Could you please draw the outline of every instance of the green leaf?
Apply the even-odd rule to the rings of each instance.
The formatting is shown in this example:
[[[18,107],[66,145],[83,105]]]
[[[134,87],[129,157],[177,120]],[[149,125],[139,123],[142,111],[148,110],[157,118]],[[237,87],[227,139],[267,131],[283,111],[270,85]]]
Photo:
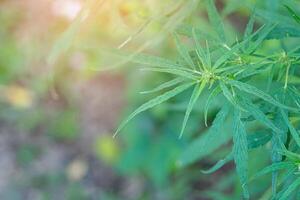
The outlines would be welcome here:
[[[292,152],[285,149],[283,149],[279,151],[279,153],[285,156],[289,159],[295,162],[300,162],[300,155]]]
[[[292,182],[288,188],[282,195],[282,196],[279,197],[279,200],[284,200],[288,199],[288,198],[291,194],[292,192],[296,190],[299,185],[300,187],[300,178],[298,178],[293,182]]]
[[[250,85],[239,81],[233,80],[229,80],[228,83],[237,88],[240,90],[253,95],[264,100],[269,103],[275,106],[286,109],[298,112],[299,110],[296,109],[288,106],[284,105],[276,100],[271,96],[253,86]]]
[[[243,39],[244,37],[244,41],[245,40],[250,37],[250,36],[253,31],[253,29],[255,21],[255,16],[256,18],[255,12],[252,12],[252,13],[248,22],[245,29]]]
[[[218,170],[222,167],[227,163],[233,159],[233,152],[230,152],[225,158],[218,161],[215,165],[210,168],[206,170],[201,170],[201,172],[205,174],[209,174],[214,172]]]
[[[202,82],[197,84],[195,87],[189,102],[184,118],[183,122],[182,127],[179,138],[181,138],[185,129],[187,122],[189,118],[191,112],[195,104],[203,90],[206,85],[206,81],[203,80]]]
[[[142,112],[151,108],[162,103],[179,94],[187,89],[193,85],[195,83],[188,83],[181,85],[163,94],[158,96],[151,100],[145,103],[138,108],[132,113],[127,117],[127,119],[122,122],[118,128],[114,135],[114,137],[116,136],[118,132],[124,128],[127,123],[137,115]]]
[[[269,25],[265,25],[261,30],[262,31],[259,31],[258,37],[249,47],[248,52],[252,52],[251,53],[257,50],[257,49],[266,38],[271,31],[277,26],[273,24],[267,24]]]
[[[248,184],[247,185],[248,179],[248,153],[247,134],[244,125],[241,120],[241,115],[240,110],[235,109],[234,111],[233,122],[233,154],[237,172],[239,178],[242,185],[243,190],[243,194],[246,199],[249,199]]]
[[[268,166],[261,170],[252,177],[251,180],[272,172],[274,172],[285,169],[289,169],[295,166],[295,164],[291,162],[276,162],[278,163],[274,163]]]
[[[227,142],[230,138],[230,134],[227,132],[221,132],[221,128],[223,128],[226,117],[228,115],[229,111],[229,106],[225,104],[216,116],[209,130],[205,134],[201,134],[198,138],[194,139],[193,141],[182,154],[179,158],[178,163],[182,167],[192,163],[205,156],[212,152],[218,148],[223,144]]]
[[[179,53],[184,60],[188,65],[194,69],[195,68],[194,65],[192,58],[190,56],[189,52],[183,44],[181,43],[177,34],[174,34],[175,41],[177,49]]]
[[[220,86],[222,90],[223,94],[230,103],[234,106],[240,108],[240,107],[237,102],[236,100],[230,91],[224,83],[220,81],[219,84],[220,82]]]
[[[150,67],[148,68],[144,68],[141,70],[146,71],[152,71],[166,73],[175,75],[183,77],[189,79],[194,80],[198,80],[198,77],[187,71],[183,70],[181,69],[183,68],[168,68]]]
[[[205,68],[203,69],[208,69],[206,68],[210,67],[210,63],[209,62],[206,54],[203,48],[201,47],[200,42],[200,41],[197,34],[196,33],[196,29],[193,28],[192,31],[193,40],[194,40],[196,48],[196,52],[198,57],[201,62],[203,67]]]
[[[224,27],[222,20],[215,6],[215,4],[213,0],[206,0],[206,4],[208,15],[210,22],[215,30],[217,32],[218,36],[223,43],[226,43],[226,38],[225,34]]]
[[[288,11],[297,23],[300,24],[300,16],[291,8],[287,5],[284,5]]]
[[[208,97],[204,108],[204,118],[205,124],[207,127],[207,120],[208,110],[211,103],[212,99],[218,95],[221,91],[221,89],[218,85],[217,87],[213,89],[213,90]]]
[[[166,82],[162,84],[151,90],[140,92],[142,94],[147,94],[151,93],[158,92],[167,88],[169,88],[178,84],[184,81],[185,80],[181,77],[177,77],[179,78],[176,78],[172,80]]]
[[[295,141],[299,148],[300,146],[300,139],[298,131],[294,128],[294,127],[289,121],[287,114],[281,109],[280,111],[282,115],[282,117],[284,121],[288,127],[292,136],[293,137]]]

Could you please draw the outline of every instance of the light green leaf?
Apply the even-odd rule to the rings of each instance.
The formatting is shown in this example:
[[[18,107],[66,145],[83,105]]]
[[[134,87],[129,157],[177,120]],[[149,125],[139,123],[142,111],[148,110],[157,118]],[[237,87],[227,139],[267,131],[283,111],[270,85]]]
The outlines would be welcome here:
[[[217,87],[213,89],[213,90],[208,97],[204,108],[204,116],[205,124],[207,127],[207,120],[208,110],[211,103],[212,99],[218,95],[221,91],[221,89],[218,85]]]
[[[193,82],[191,83],[187,83],[179,86],[163,94],[158,96],[151,100],[145,103],[138,108],[132,113],[127,117],[127,119],[122,122],[118,128],[114,135],[114,137],[116,136],[118,132],[124,128],[127,123],[137,115],[142,112],[151,108],[162,103],[179,94],[184,91],[190,87],[195,83]]]
[[[181,138],[183,134],[185,128],[191,112],[195,104],[199,97],[206,85],[206,81],[204,79],[202,82],[197,84],[195,87],[189,102],[184,118],[183,122],[182,127],[179,138]]]
[[[252,13],[248,22],[245,29],[243,39],[244,37],[244,41],[245,40],[250,37],[250,36],[253,31],[253,29],[255,21],[255,16],[256,18],[255,12],[252,12]]]
[[[218,161],[215,165],[210,168],[206,170],[201,170],[201,172],[205,174],[209,174],[214,172],[221,168],[222,167],[227,163],[233,159],[233,152],[230,152],[225,158]]]
[[[220,81],[219,84],[220,82],[220,86],[222,90],[223,94],[230,103],[234,106],[240,108],[240,107],[237,102],[233,95],[224,83]]]
[[[240,110],[235,109],[234,111],[233,122],[233,154],[237,172],[239,178],[242,185],[243,190],[243,194],[246,199],[249,199],[248,184],[248,153],[247,134],[244,125],[240,118],[241,118],[241,115]]]
[[[189,79],[194,80],[198,80],[199,78],[191,73],[187,71],[183,70],[181,69],[183,68],[168,68],[151,67],[147,68],[144,68],[141,70],[146,71],[153,71],[158,72],[167,73],[183,77]]]
[[[196,48],[196,52],[199,60],[200,60],[202,65],[204,69],[206,69],[211,66],[208,65],[210,64],[208,60],[207,56],[204,50],[201,46],[200,43],[200,39],[199,39],[197,34],[196,33],[196,29],[193,28],[192,31],[193,40],[194,40]]]
[[[176,78],[172,80],[166,82],[162,84],[151,90],[140,92],[142,94],[147,94],[151,93],[158,92],[167,88],[169,88],[178,84],[184,81],[184,78],[180,77],[179,77],[177,78]]]

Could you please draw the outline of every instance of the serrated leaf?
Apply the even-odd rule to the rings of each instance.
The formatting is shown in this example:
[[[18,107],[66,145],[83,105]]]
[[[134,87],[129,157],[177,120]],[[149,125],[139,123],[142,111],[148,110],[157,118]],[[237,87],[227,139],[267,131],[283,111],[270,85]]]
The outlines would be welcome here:
[[[241,115],[240,110],[235,109],[234,111],[233,122],[233,151],[234,161],[236,166],[236,170],[239,178],[242,185],[243,191],[243,196],[247,199],[249,199],[248,184],[248,153],[247,134],[243,123],[241,120]]]
[[[140,92],[142,94],[146,94],[158,92],[165,89],[169,88],[178,84],[184,81],[184,78],[180,77],[176,78],[172,80],[166,82],[162,84],[151,90]]]
[[[222,20],[216,8],[215,4],[213,0],[206,0],[206,6],[208,15],[210,22],[215,30],[217,32],[218,36],[223,43],[226,43],[226,38],[225,34],[224,27]]]
[[[127,123],[137,115],[144,111],[149,109],[164,102],[177,95],[184,91],[193,85],[195,83],[188,83],[181,85],[169,91],[164,93],[165,94],[160,95],[145,103],[138,108],[132,113],[127,117],[127,119],[122,122],[115,133],[114,136],[116,136],[118,132],[124,128]]]
[[[295,141],[299,148],[300,146],[300,138],[299,133],[289,121],[287,114],[281,109],[280,111],[283,119],[289,129],[291,134]]]
[[[219,111],[214,120],[211,127],[209,129],[205,134],[201,134],[198,138],[194,139],[193,141],[182,154],[179,158],[178,162],[181,167],[185,166],[194,162],[199,159],[215,150],[230,139],[230,134],[227,132],[222,132],[221,134],[221,128],[224,127],[224,123],[227,115],[228,115],[229,111],[229,106],[225,104],[220,111]]]
[[[297,109],[287,106],[279,102],[273,98],[273,97],[266,93],[260,90],[253,86],[239,81],[233,80],[229,80],[228,83],[237,88],[240,90],[253,95],[264,100],[269,103],[275,106],[286,109],[294,111],[298,111]]]
[[[202,80],[202,82],[197,84],[195,87],[191,97],[187,108],[186,111],[183,122],[182,127],[179,138],[181,138],[185,129],[187,122],[194,106],[199,97],[203,90],[206,85],[206,81]]]

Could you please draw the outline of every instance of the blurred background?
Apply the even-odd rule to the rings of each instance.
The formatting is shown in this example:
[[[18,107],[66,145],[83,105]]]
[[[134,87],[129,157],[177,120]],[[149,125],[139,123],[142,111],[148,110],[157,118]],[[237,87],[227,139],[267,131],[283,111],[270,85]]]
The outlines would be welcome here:
[[[0,143],[0,199],[7,200],[71,200],[98,199],[111,200],[124,199],[128,200],[143,199],[165,200],[170,199],[225,199],[226,195],[218,198],[217,190],[229,195],[228,199],[234,199],[231,195],[239,194],[239,183],[235,177],[232,164],[228,164],[220,171],[211,175],[202,175],[199,169],[209,166],[229,149],[216,152],[208,159],[187,168],[179,168],[177,161],[178,157],[186,147],[193,136],[200,133],[204,128],[201,109],[193,114],[184,137],[179,140],[178,135],[189,91],[177,97],[169,104],[164,104],[142,114],[135,119],[113,140],[112,136],[121,120],[145,100],[150,99],[152,95],[140,95],[139,92],[151,88],[159,83],[168,79],[167,75],[136,70],[134,65],[129,63],[123,58],[118,58],[111,53],[112,48],[132,52],[144,52],[165,57],[172,58],[177,55],[171,33],[185,22],[199,26],[204,30],[210,31],[203,6],[194,0],[69,0],[0,0]],[[227,16],[229,27],[228,32],[242,31],[247,21],[249,12],[241,9],[240,1],[218,1],[217,7]],[[179,29],[183,35],[185,29]],[[218,101],[213,106],[218,107]]]

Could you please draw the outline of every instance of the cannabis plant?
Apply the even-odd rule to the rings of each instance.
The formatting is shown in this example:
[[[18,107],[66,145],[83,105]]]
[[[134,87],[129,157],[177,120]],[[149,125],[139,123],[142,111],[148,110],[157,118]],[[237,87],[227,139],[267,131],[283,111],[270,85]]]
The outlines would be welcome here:
[[[299,75],[300,51],[299,45],[300,29],[300,19],[299,12],[293,9],[299,7],[299,3],[295,1],[274,1],[272,9],[262,8],[259,4],[255,7],[245,3],[244,7],[251,11],[251,15],[243,33],[229,38],[228,27],[224,25],[224,19],[220,16],[213,0],[200,1],[206,6],[206,10],[212,31],[186,25],[179,27],[173,35],[178,54],[177,59],[172,60],[165,58],[142,54],[134,54],[131,58],[132,62],[145,66],[144,70],[169,74],[170,80],[161,84],[152,90],[141,92],[145,94],[154,93],[156,96],[139,107],[126,118],[120,125],[115,135],[123,129],[127,123],[140,113],[165,102],[191,88],[192,92],[187,105],[181,128],[178,132],[179,138],[183,137],[191,114],[204,92],[209,93],[205,105],[201,105],[204,110],[203,115],[207,131],[194,139],[178,160],[178,165],[183,167],[200,159],[205,151],[212,152],[232,139],[232,150],[225,158],[221,159],[209,169],[203,171],[203,173],[213,173],[227,163],[233,160],[245,199],[249,199],[251,195],[248,188],[252,180],[271,172],[271,193],[267,191],[263,197],[275,199],[291,199],[294,192],[299,191],[300,181],[299,173],[300,159],[299,113],[300,109]],[[248,151],[266,145],[266,154],[270,154],[270,164],[251,177],[248,171]],[[212,102],[217,100],[223,102],[212,122],[208,118],[209,109]],[[182,36],[188,37],[193,46],[189,46],[182,41]],[[256,123],[256,130],[250,127]],[[229,126],[228,130],[222,127]],[[268,46],[271,41],[273,45]]]

